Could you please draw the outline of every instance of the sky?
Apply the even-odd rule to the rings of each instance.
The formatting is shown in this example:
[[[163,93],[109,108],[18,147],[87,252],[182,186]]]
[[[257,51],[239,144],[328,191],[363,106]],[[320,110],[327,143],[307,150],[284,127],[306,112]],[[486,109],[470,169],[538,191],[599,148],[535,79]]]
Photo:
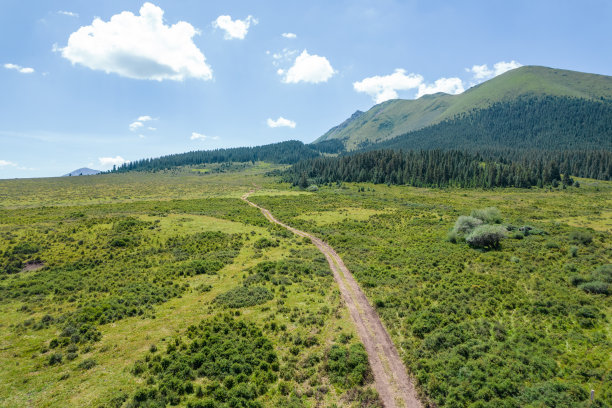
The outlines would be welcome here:
[[[152,1],[112,0],[99,1],[79,0],[0,0],[0,178],[57,177],[83,166],[105,171],[126,161],[187,151],[267,144],[288,140],[311,142],[358,110],[366,110],[375,104],[393,98],[413,99],[434,92],[460,93],[481,82],[521,65],[539,65],[612,76],[612,2],[606,0],[424,1],[361,0],[247,1],[156,0]]]

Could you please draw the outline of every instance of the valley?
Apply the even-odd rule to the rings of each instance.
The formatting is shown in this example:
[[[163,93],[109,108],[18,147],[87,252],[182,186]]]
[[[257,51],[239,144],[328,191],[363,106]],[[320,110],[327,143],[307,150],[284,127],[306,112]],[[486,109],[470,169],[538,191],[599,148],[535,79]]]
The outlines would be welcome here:
[[[48,179],[30,187],[42,206],[26,196],[0,211],[3,259],[38,260],[46,265],[41,269],[2,275],[0,286],[2,318],[0,348],[5,363],[0,370],[0,401],[3,406],[144,406],[155,402],[197,407],[201,400],[212,407],[240,397],[264,406],[382,406],[384,398],[358,328],[325,259],[311,242],[270,223],[258,210],[239,199],[256,184],[261,187],[247,199],[268,210],[281,221],[325,241],[341,256],[390,336],[400,358],[415,382],[421,404],[498,406],[553,401],[559,406],[586,404],[592,388],[601,407],[611,402],[610,320],[612,311],[609,295],[586,292],[580,284],[610,260],[611,234],[606,208],[610,208],[611,182],[582,179],[580,187],[549,189],[437,189],[362,183],[321,184],[315,193],[294,188],[267,174],[274,166],[259,164],[221,174],[194,172],[187,168],[160,173],[129,173],[129,179],[110,174],[84,178]],[[227,343],[209,343],[237,367],[220,377],[204,354],[189,354],[198,329],[242,325],[271,346],[267,370],[246,364]],[[499,250],[483,251],[445,238],[458,216],[479,208],[495,206],[502,213],[503,225],[530,226],[531,234],[515,234],[501,242]],[[61,201],[62,197],[85,187],[93,192],[99,183],[114,200],[103,203]],[[16,181],[0,181],[3,191],[10,190]],[[181,192],[183,198],[168,196],[167,191]],[[148,189],[139,188],[155,179]]]

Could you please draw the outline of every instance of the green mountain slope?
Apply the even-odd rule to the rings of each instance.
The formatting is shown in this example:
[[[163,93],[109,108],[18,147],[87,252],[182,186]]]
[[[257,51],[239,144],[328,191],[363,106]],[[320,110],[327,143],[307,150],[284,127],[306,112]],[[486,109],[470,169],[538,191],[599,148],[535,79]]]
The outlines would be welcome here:
[[[382,142],[400,135],[432,125],[478,108],[486,108],[497,102],[511,101],[523,96],[537,97],[542,96],[553,96],[582,98],[592,100],[603,98],[612,98],[612,77],[537,66],[525,66],[508,72],[476,86],[459,95],[450,95],[442,93],[427,95],[415,100],[391,100],[377,105],[364,113],[358,112],[342,124],[332,129],[315,141],[315,143],[333,139],[343,140],[348,150],[353,150],[365,144]]]

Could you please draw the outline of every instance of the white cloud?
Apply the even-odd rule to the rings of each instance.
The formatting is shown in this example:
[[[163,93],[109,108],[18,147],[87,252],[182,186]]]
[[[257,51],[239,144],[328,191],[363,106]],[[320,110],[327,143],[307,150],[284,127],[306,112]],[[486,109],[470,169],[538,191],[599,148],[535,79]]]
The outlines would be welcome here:
[[[14,167],[18,165],[17,164],[10,161],[0,159],[0,167],[10,166]]]
[[[295,128],[297,123],[293,121],[288,119],[282,117],[282,116],[275,120],[274,120],[270,118],[267,119],[267,124],[270,128],[285,127]]]
[[[287,33],[282,33],[282,37],[289,39],[294,39],[298,36],[294,33],[289,32]]]
[[[80,64],[94,70],[99,70],[134,79],[161,80],[174,80],[181,81],[187,78],[207,80],[212,79],[212,69],[206,62],[205,57],[191,39],[198,31],[190,24],[181,20],[173,25],[165,25],[163,19],[164,10],[148,2],[141,7],[139,16],[127,11],[112,16],[108,22],[95,18],[91,25],[81,27],[69,37],[67,47],[61,48],[54,46],[54,50],[61,52],[63,57],[75,64]]]
[[[232,20],[231,16],[227,15],[221,15],[212,23],[214,28],[219,28],[225,31],[224,37],[226,40],[237,39],[244,39],[248,32],[249,26],[258,24],[258,20],[254,18],[250,15],[244,20]]]
[[[154,127],[148,127],[147,129],[151,131],[155,131],[158,130]]]
[[[131,131],[135,131],[144,126],[143,123],[139,121],[136,121],[129,124],[129,128]]]
[[[390,99],[397,99],[398,95],[397,91],[416,89],[423,84],[423,76],[414,73],[406,74],[405,69],[396,69],[393,74],[382,76],[375,76],[366,78],[361,81],[352,83],[355,91],[365,93],[369,95],[374,99],[376,103],[380,103]]]
[[[149,121],[156,120],[150,116],[146,115],[138,116],[137,120],[129,124],[129,129],[134,132],[143,127],[144,127],[144,123]],[[152,131],[156,130],[156,128],[152,127],[148,127],[148,130],[152,130]]]
[[[194,132],[192,132],[190,139],[191,140],[201,140],[203,141],[208,139],[217,140],[220,138],[217,136],[208,136],[200,133]]]
[[[72,17],[79,17],[79,14],[77,13],[72,12],[68,11],[61,11],[61,10],[56,13]]]
[[[129,161],[125,159],[118,155],[115,157],[102,157],[98,158],[100,165],[105,168],[109,168],[113,166],[119,166],[125,163],[129,163]]]
[[[427,94],[434,94],[440,92],[455,95],[464,92],[463,82],[460,78],[455,77],[451,78],[440,78],[432,84],[419,84],[418,91],[416,97],[417,98]]]
[[[284,76],[282,80],[286,83],[297,83],[302,82],[315,83],[326,82],[335,72],[327,58],[321,56],[308,54],[307,50],[304,50],[295,60],[294,64],[287,70],[278,70],[277,73]]]
[[[471,72],[473,75],[474,85],[502,74],[508,71],[523,66],[518,62],[513,60],[509,62],[501,61],[494,64],[492,69],[489,69],[488,64],[478,65],[473,65],[472,68],[466,68],[466,72]]]
[[[15,70],[23,74],[28,74],[33,73],[36,71],[32,68],[26,67],[22,67],[16,64],[9,63],[5,63],[3,68]]]

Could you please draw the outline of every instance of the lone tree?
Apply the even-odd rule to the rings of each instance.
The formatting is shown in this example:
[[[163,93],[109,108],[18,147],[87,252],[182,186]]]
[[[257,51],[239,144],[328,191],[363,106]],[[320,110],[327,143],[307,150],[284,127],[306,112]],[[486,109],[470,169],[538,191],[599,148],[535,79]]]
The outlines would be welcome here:
[[[303,172],[300,177],[299,181],[298,182],[298,186],[303,189],[305,189],[309,186],[305,171]]]

